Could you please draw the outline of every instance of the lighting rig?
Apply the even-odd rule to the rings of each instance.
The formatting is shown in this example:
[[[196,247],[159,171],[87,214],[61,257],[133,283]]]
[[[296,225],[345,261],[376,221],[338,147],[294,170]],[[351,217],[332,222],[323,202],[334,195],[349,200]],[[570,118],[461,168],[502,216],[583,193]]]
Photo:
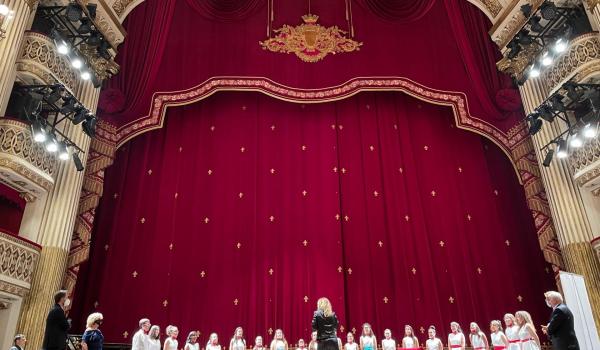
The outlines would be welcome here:
[[[75,125],[81,124],[84,133],[93,139],[98,119],[88,110],[70,93],[60,84],[53,85],[16,85],[13,89],[13,96],[9,105],[9,111],[23,119],[28,121],[31,125],[33,141],[44,144],[46,151],[58,154],[58,158],[62,160],[68,160],[71,156],[78,172],[84,169],[80,156],[84,151],[58,129],[61,123],[68,121]]]
[[[523,5],[520,10],[527,20],[525,24],[507,45],[508,52],[507,57],[512,60],[518,57],[521,52],[534,52],[517,82],[520,86],[529,78],[537,78],[543,70],[551,66],[561,54],[567,50],[569,40],[579,35],[593,31],[583,8],[580,4],[573,7],[564,7],[555,5],[553,1],[544,1],[535,12],[530,4]]]
[[[78,69],[82,80],[92,80],[95,87],[100,87],[101,82],[92,69],[90,63],[82,53],[84,51],[89,54],[108,60],[112,60],[111,46],[108,40],[104,37],[94,21],[96,17],[96,4],[90,4],[83,6],[75,0],[66,6],[38,6],[32,29],[47,34],[53,39],[58,53],[67,56],[73,68]]]
[[[597,137],[600,118],[600,84],[579,84],[568,81],[560,89],[545,100],[542,104],[526,117],[530,135],[535,135],[543,128],[543,120],[551,123],[558,119],[564,122],[568,128],[540,149],[546,153],[543,163],[545,167],[549,167],[555,155],[560,159],[567,158],[571,152],[583,146],[585,140]]]

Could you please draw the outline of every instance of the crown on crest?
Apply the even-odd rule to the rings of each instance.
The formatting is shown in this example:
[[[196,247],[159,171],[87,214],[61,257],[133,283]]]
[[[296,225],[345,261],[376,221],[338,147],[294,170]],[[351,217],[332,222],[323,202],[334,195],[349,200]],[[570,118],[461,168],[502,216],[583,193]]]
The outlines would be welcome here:
[[[308,24],[312,24],[316,23],[319,17],[319,16],[312,14],[307,14],[303,16],[302,17],[303,21]]]

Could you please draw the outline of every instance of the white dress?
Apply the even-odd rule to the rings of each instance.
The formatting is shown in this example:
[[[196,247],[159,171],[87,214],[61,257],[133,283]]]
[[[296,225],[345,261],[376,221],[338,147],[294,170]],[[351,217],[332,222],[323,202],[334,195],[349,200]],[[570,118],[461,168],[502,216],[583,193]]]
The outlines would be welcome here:
[[[139,329],[134,335],[132,341],[132,350],[146,350],[147,344],[147,339],[148,337],[142,329]]]
[[[358,350],[358,344],[354,342],[352,343],[346,343],[344,346],[344,350]]]
[[[432,339],[428,339],[426,342],[426,349],[429,350],[439,350],[440,348],[444,348],[441,346],[443,345],[440,339],[439,338],[436,338]]]
[[[485,348],[485,344],[483,340],[483,336],[479,335],[471,334],[470,337],[471,344],[474,350],[481,350]]]
[[[414,340],[413,337],[404,337],[402,341],[403,345],[403,347],[408,348],[416,348],[416,345]]]
[[[189,350],[199,350],[199,345],[197,342],[193,344],[191,343],[186,343],[186,347],[187,346]]]
[[[508,350],[520,350],[520,342],[518,333],[519,331],[519,327],[515,325],[506,328],[505,334],[507,338],[509,341],[509,345],[507,349]]]
[[[218,345],[207,344],[206,349],[207,350],[221,350],[221,346],[217,344]]]
[[[178,350],[178,342],[176,339],[168,338],[165,341],[165,346],[167,350]]]
[[[456,349],[457,347],[459,350],[464,342],[464,337],[463,333],[459,333],[453,334],[455,333],[450,333],[448,337],[448,341],[450,349]]]
[[[278,350],[285,350],[285,343],[281,340],[277,340],[275,343],[275,349]]]
[[[499,331],[495,333],[491,333],[491,340],[492,344],[490,345],[495,346],[504,347],[505,345],[502,340],[502,335],[504,335],[505,334],[501,331]]]
[[[526,327],[521,327],[518,333],[521,345],[521,350],[537,350],[541,349],[539,347],[535,342]]]
[[[395,350],[396,348],[396,343],[394,339],[383,339],[382,342],[382,350]]]
[[[245,350],[246,346],[244,340],[242,339],[232,339],[231,346],[230,350]]]
[[[159,339],[154,339],[150,337],[148,337],[147,340],[147,349],[150,350],[161,350],[161,346],[160,341]]]
[[[375,346],[374,345],[374,337],[372,336],[361,336],[360,338],[363,345],[364,350],[374,350]]]

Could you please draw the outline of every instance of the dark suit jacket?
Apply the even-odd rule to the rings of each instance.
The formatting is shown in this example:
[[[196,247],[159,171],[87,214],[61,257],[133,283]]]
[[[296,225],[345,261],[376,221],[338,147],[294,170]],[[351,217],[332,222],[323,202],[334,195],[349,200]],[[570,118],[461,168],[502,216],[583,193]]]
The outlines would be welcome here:
[[[337,336],[336,332],[338,324],[338,320],[335,313],[326,318],[325,314],[320,310],[315,311],[312,323],[312,329],[317,332],[317,340],[321,341],[324,340],[335,339],[337,343]]]
[[[42,348],[45,349],[59,349],[61,350],[66,348],[67,332],[69,330],[70,326],[68,322],[64,311],[59,304],[55,304],[48,314],[46,321],[45,333]]]
[[[569,308],[564,304],[559,304],[552,312],[550,321],[548,325],[547,333],[550,338],[554,350],[580,350],[574,329],[574,322],[573,315]]]

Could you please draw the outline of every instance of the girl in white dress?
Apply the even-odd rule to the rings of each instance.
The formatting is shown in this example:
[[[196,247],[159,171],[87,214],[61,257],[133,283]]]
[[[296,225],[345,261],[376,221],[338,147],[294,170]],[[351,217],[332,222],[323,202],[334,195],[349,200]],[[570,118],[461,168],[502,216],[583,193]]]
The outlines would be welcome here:
[[[270,350],[288,350],[288,344],[286,340],[282,330],[278,328],[275,332],[275,337],[272,341],[270,345]]]
[[[502,331],[501,322],[498,320],[494,320],[490,322],[491,339],[492,345],[494,350],[503,350],[508,349],[510,343],[509,342],[507,337]]]
[[[518,334],[519,327],[516,323],[516,319],[514,315],[510,313],[504,314],[505,330],[505,334],[509,342],[507,350],[520,350],[520,342]]]
[[[255,344],[253,348],[253,350],[265,350],[265,348],[263,344],[263,340],[262,336],[257,336],[255,339]]]
[[[167,339],[164,341],[163,350],[178,350],[178,343],[177,339],[178,333],[178,329],[176,326],[170,325],[166,328]]]
[[[341,339],[342,338],[337,337],[338,347],[339,350],[343,350],[343,343]]]
[[[299,339],[298,341],[298,345],[297,350],[307,350],[305,342],[303,339]]]
[[[360,338],[360,350],[376,350],[376,344],[377,344],[375,335],[374,335],[370,324],[368,323],[364,323],[362,327],[362,334]]]
[[[489,346],[487,338],[485,334],[481,330],[477,323],[471,321],[470,326],[470,333],[469,337],[471,345],[474,350],[488,350]]]
[[[347,335],[347,342],[344,346],[344,350],[358,350],[358,345],[355,341],[354,338],[354,334],[351,332],[350,331]]]
[[[221,350],[221,346],[220,346],[217,333],[211,333],[211,334],[208,341],[206,346],[206,350]]]
[[[395,350],[396,348],[396,343],[394,339],[392,339],[392,334],[390,329],[385,329],[384,332],[384,338],[382,341],[382,350]]]
[[[521,350],[539,350],[541,347],[540,341],[532,321],[530,314],[526,311],[517,311],[515,317],[516,315],[516,320],[519,327],[519,337],[521,346]]]
[[[434,326],[430,326],[428,330],[428,335],[429,339],[427,340],[425,345],[426,349],[427,350],[443,350],[443,346],[442,341],[438,338],[436,336],[436,330]]]
[[[160,336],[160,328],[158,325],[154,325],[150,328],[148,336],[146,339],[147,343],[148,341],[147,349],[150,350],[159,350],[161,349]]]
[[[449,349],[456,349],[465,350],[466,342],[464,335],[460,326],[457,322],[451,322],[451,332],[448,336],[448,345]]]
[[[402,340],[402,347],[406,349],[415,349],[419,348],[419,342],[414,333],[412,326],[406,324],[405,328],[405,332],[404,337]]]
[[[243,331],[242,327],[237,327],[234,332],[234,334],[230,342],[229,347],[230,350],[245,350],[246,348],[246,342],[243,335]]]
[[[311,340],[309,343],[309,347],[308,345],[309,350],[318,350],[317,333],[318,332],[314,331],[311,334]]]
[[[186,346],[185,344],[184,350],[199,350],[199,345],[197,342],[197,338],[198,340],[199,333],[195,331],[191,331],[188,336],[186,342]]]

